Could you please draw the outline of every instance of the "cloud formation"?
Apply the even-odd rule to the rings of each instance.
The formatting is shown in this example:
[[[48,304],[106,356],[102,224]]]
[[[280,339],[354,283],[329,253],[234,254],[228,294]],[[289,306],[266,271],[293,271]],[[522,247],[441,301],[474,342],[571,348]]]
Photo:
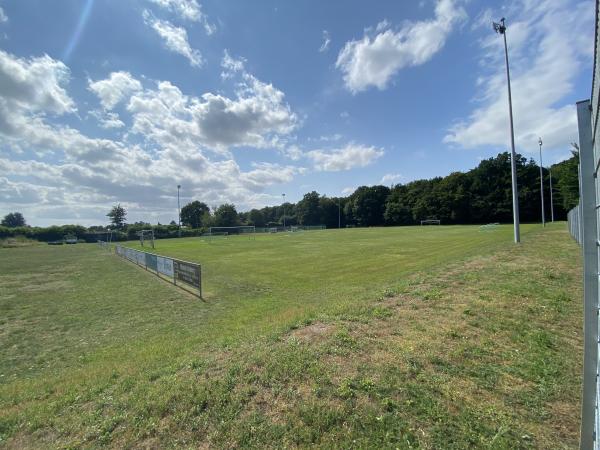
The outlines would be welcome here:
[[[88,89],[92,92],[97,95],[104,109],[109,110],[113,109],[116,105],[124,99],[129,97],[132,93],[142,89],[142,84],[128,72],[122,71],[110,73],[109,78],[97,81],[88,80]]]
[[[343,147],[331,150],[311,150],[305,154],[313,163],[316,170],[333,172],[365,167],[371,164],[385,154],[384,151],[375,147],[362,145],[353,143],[350,143]]]
[[[402,178],[402,174],[392,173],[388,173],[383,176],[380,181],[380,184],[385,185],[390,185],[398,183]]]
[[[87,112],[99,120],[100,126],[121,128],[126,131],[124,140],[94,138],[66,125],[55,125],[51,117],[73,115],[77,111],[75,103],[68,95],[69,69],[62,63],[47,56],[25,59],[0,51],[0,175],[0,208],[8,210],[17,209],[40,224],[73,221],[85,224],[97,223],[113,203],[120,202],[129,210],[131,220],[170,220],[176,210],[176,185],[181,183],[183,199],[200,198],[212,205],[231,201],[242,207],[263,206],[272,197],[264,192],[271,185],[288,182],[306,170],[301,167],[254,160],[249,170],[242,169],[228,150],[238,145],[269,146],[272,139],[290,132],[297,124],[296,116],[285,102],[284,93],[243,70],[235,97],[230,98],[222,94],[206,93],[198,97],[185,95],[178,87],[167,81],[154,82],[154,86],[146,88],[126,72],[113,72],[105,80],[89,81],[90,90],[98,95],[105,109]],[[130,125],[109,109],[123,102],[131,120]]]
[[[374,86],[381,90],[385,89],[393,77],[402,69],[406,67],[421,65],[428,61],[438,52],[442,49],[453,28],[467,18],[466,13],[458,0],[438,0],[435,7],[435,14],[433,19],[408,23],[395,31],[389,28],[389,23],[384,21],[377,25],[374,36],[368,29],[362,39],[347,42],[338,55],[336,67],[343,72],[343,77],[346,88],[354,94]]]
[[[133,116],[132,132],[139,134],[159,145],[187,140],[191,143],[198,143],[217,152],[227,151],[231,147],[247,146],[263,148],[276,145],[277,137],[291,133],[298,124],[298,118],[285,101],[285,94],[270,84],[266,84],[244,71],[234,99],[223,95],[207,92],[198,97],[185,96],[176,86],[167,81],[158,82],[155,88],[133,94],[126,108]]]
[[[322,52],[327,52],[330,46],[331,42],[330,34],[327,30],[323,30],[323,40],[322,44],[319,49],[319,52],[324,53]]]
[[[202,12],[201,5],[195,0],[149,0],[151,3],[175,13],[182,19],[194,22],[198,22],[202,24],[205,30],[206,34],[211,35],[217,29],[214,25],[209,23],[206,15]]]
[[[4,109],[8,113],[11,109],[31,113],[40,112],[60,115],[66,113],[76,111],[75,104],[62,85],[70,79],[70,71],[64,63],[53,59],[46,55],[33,58],[17,58],[0,49],[0,109]]]
[[[162,38],[166,48],[187,58],[191,66],[196,67],[200,67],[203,62],[202,56],[199,50],[192,48],[189,42],[187,32],[184,28],[175,26],[170,21],[154,18],[150,12],[144,11],[143,15],[145,23],[153,29]]]

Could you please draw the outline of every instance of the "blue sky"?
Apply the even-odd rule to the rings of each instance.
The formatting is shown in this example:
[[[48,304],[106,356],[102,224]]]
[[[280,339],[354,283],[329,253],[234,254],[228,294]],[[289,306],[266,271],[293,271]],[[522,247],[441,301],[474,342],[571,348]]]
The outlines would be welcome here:
[[[66,223],[103,224],[109,207],[119,201],[129,212],[128,221],[168,222],[176,217],[176,186],[181,183],[183,203],[196,198],[212,206],[231,201],[241,210],[281,203],[281,193],[294,202],[311,189],[330,196],[346,195],[359,185],[403,183],[472,168],[482,159],[507,149],[509,141],[502,41],[492,30],[491,21],[506,16],[512,73],[517,150],[528,156],[536,156],[538,135],[544,139],[545,162],[554,163],[569,156],[569,143],[577,140],[574,102],[590,96],[592,70],[594,1],[557,0],[489,2],[478,0],[438,0],[371,2],[354,1],[92,0],[0,0],[0,215],[19,210],[33,226]]]

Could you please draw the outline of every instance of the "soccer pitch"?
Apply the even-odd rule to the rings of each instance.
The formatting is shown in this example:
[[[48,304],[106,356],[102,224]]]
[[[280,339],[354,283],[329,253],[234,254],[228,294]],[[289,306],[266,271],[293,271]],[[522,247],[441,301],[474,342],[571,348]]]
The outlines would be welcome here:
[[[499,243],[511,241],[512,226],[504,226],[491,233],[481,232],[477,226],[413,227],[339,229],[289,233],[258,233],[252,236],[234,235],[223,237],[158,240],[155,250],[143,248],[136,242],[124,244],[134,248],[202,264],[204,291],[207,300],[238,302],[247,299],[263,301],[269,304],[271,299],[281,306],[297,304],[307,308],[314,306],[321,308],[335,305],[339,299],[345,305],[386,285],[393,285],[402,275],[475,254],[490,251]],[[525,234],[532,226],[524,227]]]
[[[191,447],[213,447],[530,448],[570,447],[577,444],[581,342],[580,267],[578,250],[561,222],[541,230],[539,225],[523,225],[523,245],[512,245],[512,226],[501,226],[487,233],[474,226],[445,226],[349,229],[205,239],[193,238],[156,241],[156,253],[202,264],[204,302],[93,244],[55,247],[38,246],[0,250],[0,443],[12,447]]]

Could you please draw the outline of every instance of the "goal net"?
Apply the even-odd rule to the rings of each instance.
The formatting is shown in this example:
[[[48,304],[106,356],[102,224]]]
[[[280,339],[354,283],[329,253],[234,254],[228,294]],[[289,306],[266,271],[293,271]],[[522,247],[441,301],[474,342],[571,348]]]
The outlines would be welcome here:
[[[222,236],[243,235],[247,236],[251,239],[255,239],[255,232],[256,234],[255,226],[237,226],[233,227],[210,227],[207,236]]]
[[[437,219],[427,219],[425,220],[421,220],[421,225],[440,225],[441,223],[441,221]]]

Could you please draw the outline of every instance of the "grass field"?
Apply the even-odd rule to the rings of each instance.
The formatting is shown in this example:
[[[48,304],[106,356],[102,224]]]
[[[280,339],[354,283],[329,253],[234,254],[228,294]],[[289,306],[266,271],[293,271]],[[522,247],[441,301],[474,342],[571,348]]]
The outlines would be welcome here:
[[[195,238],[157,241],[156,252],[203,264],[204,302],[92,244],[59,247],[39,246],[0,249],[0,445],[9,448],[128,446],[152,448],[199,447],[478,448],[575,448],[577,444],[582,343],[579,252],[562,223],[542,229],[533,225],[523,226],[523,245],[512,245],[512,226],[503,226],[492,232],[479,232],[477,227],[409,227],[335,230],[216,239],[210,242]]]

